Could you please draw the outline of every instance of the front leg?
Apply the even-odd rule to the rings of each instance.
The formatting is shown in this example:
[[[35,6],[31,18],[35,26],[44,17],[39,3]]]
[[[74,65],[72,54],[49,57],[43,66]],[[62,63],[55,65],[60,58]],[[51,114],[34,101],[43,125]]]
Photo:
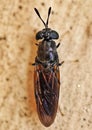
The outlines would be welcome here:
[[[59,42],[58,45],[56,47],[57,49],[60,45],[60,44]]]

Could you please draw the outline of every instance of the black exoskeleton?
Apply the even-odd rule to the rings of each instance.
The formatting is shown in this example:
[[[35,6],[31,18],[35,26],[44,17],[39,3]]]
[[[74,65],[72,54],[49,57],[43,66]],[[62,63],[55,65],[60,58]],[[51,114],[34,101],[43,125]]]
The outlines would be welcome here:
[[[35,44],[38,46],[37,55],[35,59],[35,63],[32,65],[35,65],[34,76],[34,85],[35,95],[37,110],[39,118],[43,125],[47,127],[51,125],[53,123],[56,116],[58,105],[59,94],[60,84],[60,76],[59,65],[60,65],[64,62],[59,63],[59,60],[57,52],[57,48],[59,47],[60,43],[57,46],[54,40],[59,38],[59,34],[56,31],[49,28],[48,29],[48,24],[49,18],[51,11],[51,6],[48,11],[48,15],[46,23],[44,22],[39,13],[37,9],[35,7],[35,11],[43,23],[45,27],[44,29],[38,32],[37,32],[36,36],[36,40],[41,40],[39,44]]]
[[[43,23],[45,27],[45,28],[38,32],[37,32],[36,36],[36,40],[41,40],[41,39],[43,40],[39,43],[38,47],[37,56],[35,60],[35,64],[39,64],[39,63],[43,65],[45,68],[48,67],[49,67],[49,65],[57,64],[58,66],[59,62],[58,58],[57,49],[56,51],[57,47],[61,44],[60,43],[56,46],[55,40],[54,42],[53,39],[58,39],[59,37],[59,35],[56,31],[49,28],[48,29],[48,24],[49,18],[51,11],[51,6],[48,11],[48,15],[46,23],[44,22],[39,13],[37,9],[35,7],[35,11]]]

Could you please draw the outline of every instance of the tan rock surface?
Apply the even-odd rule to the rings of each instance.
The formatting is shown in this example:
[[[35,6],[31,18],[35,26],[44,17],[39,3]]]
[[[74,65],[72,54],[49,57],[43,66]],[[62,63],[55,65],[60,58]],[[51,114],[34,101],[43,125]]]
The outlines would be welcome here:
[[[0,130],[41,130],[45,129],[52,130],[92,130],[92,0],[59,0],[55,1],[49,0],[51,1],[43,0],[36,1],[28,0],[0,0]],[[50,27],[58,31],[60,35],[60,39],[55,42],[62,42],[58,50],[60,61],[66,61],[60,68],[61,78],[61,82],[60,97],[59,104],[60,110],[58,110],[56,118],[54,123],[49,128],[45,128],[40,122],[38,118],[35,105],[34,92],[33,76],[34,72],[34,67],[31,66],[31,64],[34,60],[36,53],[37,48],[35,45],[36,42],[35,37],[36,32],[40,30],[44,27],[43,25],[37,16],[34,11],[34,7],[38,8],[43,19],[46,20],[47,16],[47,12],[50,5],[52,8],[52,13],[50,18],[49,27]]]

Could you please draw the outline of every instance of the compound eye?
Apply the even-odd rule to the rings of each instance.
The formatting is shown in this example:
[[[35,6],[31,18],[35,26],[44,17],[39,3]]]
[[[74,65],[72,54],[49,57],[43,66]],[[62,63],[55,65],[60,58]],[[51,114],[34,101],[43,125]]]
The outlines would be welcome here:
[[[36,35],[36,40],[42,39],[43,38],[43,34],[42,31],[39,31]]]
[[[56,31],[52,30],[51,33],[51,38],[54,39],[58,39],[59,37],[59,35]]]

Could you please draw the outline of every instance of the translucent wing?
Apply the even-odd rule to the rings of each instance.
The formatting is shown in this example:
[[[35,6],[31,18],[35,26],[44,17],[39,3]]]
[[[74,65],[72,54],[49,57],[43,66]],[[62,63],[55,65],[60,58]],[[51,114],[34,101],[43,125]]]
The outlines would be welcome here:
[[[58,66],[55,65],[54,67],[47,69],[49,70],[43,69],[42,65],[37,65],[35,69],[35,76],[34,74],[35,80],[34,78],[35,86],[35,93],[37,108],[37,110],[39,118],[43,125],[48,126],[50,126],[53,122],[55,118],[57,110],[58,104],[59,92],[60,84],[59,79],[60,81],[59,70]]]

